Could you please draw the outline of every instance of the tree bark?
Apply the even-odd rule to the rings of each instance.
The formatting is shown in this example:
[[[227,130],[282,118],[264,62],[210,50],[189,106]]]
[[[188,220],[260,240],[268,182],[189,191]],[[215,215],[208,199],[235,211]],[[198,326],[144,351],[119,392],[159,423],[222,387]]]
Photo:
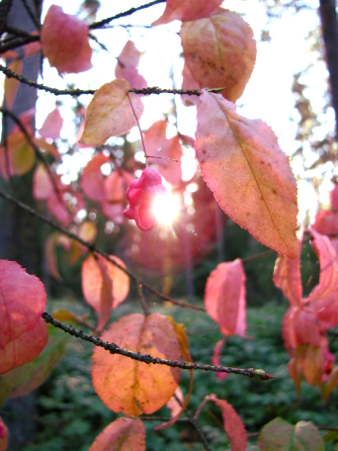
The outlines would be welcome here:
[[[329,73],[331,92],[331,103],[335,111],[336,125],[336,139],[338,139],[338,26],[335,0],[320,0],[320,8],[319,8],[321,20],[322,31],[325,47],[327,65]]]

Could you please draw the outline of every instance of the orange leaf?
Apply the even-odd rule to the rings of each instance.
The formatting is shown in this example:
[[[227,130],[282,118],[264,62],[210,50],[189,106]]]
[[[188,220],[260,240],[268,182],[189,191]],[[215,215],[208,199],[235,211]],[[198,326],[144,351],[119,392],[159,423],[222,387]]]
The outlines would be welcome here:
[[[206,310],[213,320],[219,325],[221,332],[225,335],[231,335],[236,334],[241,336],[245,336],[246,326],[246,313],[245,309],[246,301],[246,296],[245,283],[246,277],[241,259],[237,259],[233,262],[220,263],[210,274],[207,280],[204,299]]]
[[[5,103],[8,108],[12,108],[15,99],[20,83],[19,81],[14,78],[12,78],[6,77],[5,82],[5,93],[4,95]],[[21,60],[16,60],[14,61],[8,65],[8,69],[20,75],[22,74],[22,72],[23,64]]]
[[[127,418],[123,417],[117,419],[106,427],[96,438],[88,451],[145,451],[145,430],[142,421],[139,419]]]
[[[87,107],[84,131],[81,139],[81,143],[93,146],[104,144],[109,137],[121,135],[128,132],[136,123],[128,98],[128,91],[131,89],[129,84],[126,80],[117,79],[100,87]],[[143,111],[143,106],[142,102],[137,96],[133,96],[132,100],[134,108],[138,117],[140,117]]]
[[[211,0],[207,1],[201,0],[184,0],[186,1],[178,0],[166,0],[166,8],[162,16],[152,24],[154,26],[168,23],[174,20],[179,20],[183,22],[190,21],[195,21],[199,19],[203,18],[207,16],[215,9],[220,6],[223,0]]]
[[[215,394],[212,394],[206,398],[209,401],[213,401],[216,405],[222,409],[222,413],[224,422],[224,429],[229,438],[231,445],[231,451],[245,451],[247,443],[247,434],[243,423],[241,419],[234,409],[227,401],[218,399]]]
[[[253,38],[252,30],[239,14],[219,8],[206,18],[183,23],[181,29],[180,34],[182,41],[184,60],[191,74],[201,87],[216,88],[225,87],[221,94],[227,99],[234,102],[241,96],[254,68],[256,56],[256,44]],[[211,2],[204,2],[205,6]]]
[[[82,282],[82,290],[85,298],[88,303],[96,312],[100,312],[101,308],[101,293],[103,281],[102,272],[98,263],[93,256],[89,256],[83,263],[81,276]],[[130,281],[129,278],[130,277],[112,263],[104,259],[103,258],[105,266],[107,266],[109,274],[113,284],[113,302],[112,309],[114,309],[125,300],[128,294]],[[126,267],[122,260],[115,256],[109,256],[117,263],[123,267]]]
[[[300,262],[299,258],[295,259],[291,259],[283,255],[279,255],[276,261],[274,270],[273,279],[275,286],[281,289],[284,295],[289,301],[292,306],[300,306],[302,301],[302,286],[300,270]]]
[[[243,228],[247,229],[257,240],[290,258],[296,258],[298,254],[298,244],[296,235],[297,219],[297,191],[296,182],[287,157],[278,145],[276,136],[266,124],[259,120],[248,120],[236,113],[235,106],[218,95],[203,91],[198,108],[198,125],[196,133],[196,150],[203,178],[213,193],[222,210]]]
[[[25,332],[33,329],[36,325],[44,310],[46,302],[46,293],[43,284],[36,276],[28,274],[19,264],[13,261],[0,260],[0,322],[1,326],[0,335],[0,349],[4,349],[6,345],[20,337]]]
[[[113,304],[113,283],[109,273],[108,267],[105,263],[106,261],[103,257],[99,256],[96,261],[101,271],[102,282],[101,286],[100,297],[100,304],[99,319],[98,324],[96,330],[100,332],[103,330],[109,319]]]
[[[145,363],[133,360],[117,354],[112,355],[103,349],[97,347],[93,352],[92,377],[94,389],[104,403],[116,413],[121,412],[127,415],[139,415],[143,412],[147,414],[151,414],[167,403],[177,388],[180,372],[178,368],[173,368],[163,365],[149,365]],[[158,314],[153,314],[146,316],[139,314],[132,314],[122,318],[117,322],[112,324],[109,329],[102,334],[101,339],[105,341],[117,343],[120,347],[162,358],[173,360],[181,358],[180,348],[173,327],[168,319]]]
[[[45,254],[46,264],[48,271],[54,278],[58,280],[62,280],[62,279],[58,271],[57,262],[56,247],[61,244],[66,251],[70,251],[71,246],[71,242],[69,238],[65,235],[56,232],[50,235],[49,235],[46,241],[45,246]]]

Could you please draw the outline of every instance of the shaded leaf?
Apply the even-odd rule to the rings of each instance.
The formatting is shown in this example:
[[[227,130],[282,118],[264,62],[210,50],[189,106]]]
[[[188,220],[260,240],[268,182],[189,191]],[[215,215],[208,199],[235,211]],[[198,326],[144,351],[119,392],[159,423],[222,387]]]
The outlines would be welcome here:
[[[324,360],[322,351],[321,347],[312,345],[302,345],[297,348],[296,358],[300,360],[300,363],[302,367],[304,377],[307,382],[311,385],[315,386],[319,385],[322,379],[323,374],[324,370]]]
[[[94,146],[104,144],[109,137],[121,135],[129,131],[136,123],[128,98],[128,91],[131,89],[129,84],[126,80],[117,79],[100,87],[89,104],[86,113],[86,117],[83,135],[81,138],[81,143]],[[136,96],[132,96],[132,100],[134,108],[138,117],[140,117],[143,111],[143,105],[141,100]]]
[[[296,258],[298,254],[298,244],[296,236],[297,216],[297,193],[296,182],[287,157],[278,146],[277,139],[271,129],[261,120],[248,120],[236,113],[235,106],[218,95],[203,91],[197,108],[198,114],[198,125],[196,135],[196,150],[203,178],[213,193],[222,210],[235,222],[250,232],[257,240],[290,258]]]
[[[208,18],[183,23],[180,32],[185,63],[194,79],[199,83],[200,87],[217,88],[225,87],[221,94],[227,99],[234,102],[241,96],[254,68],[256,56],[256,44],[253,38],[252,30],[239,14],[221,8],[217,8]],[[203,2],[206,7],[211,2]]]
[[[322,384],[322,388],[321,392],[322,398],[325,402],[336,386],[338,387],[338,367],[335,367],[332,371],[325,383]]]
[[[7,450],[8,442],[8,429],[6,425],[5,425],[0,416],[0,451],[5,451]]]
[[[17,79],[13,78],[6,77],[5,80],[5,85],[4,98],[6,106],[10,109],[12,108],[20,83]],[[23,64],[21,60],[17,59],[8,65],[8,69],[19,75],[21,75],[22,74]]]
[[[33,328],[24,332],[17,338],[9,342],[4,348],[0,348],[0,374],[3,374],[32,360],[39,355],[47,344],[48,338],[47,326],[44,320],[40,318]]]
[[[226,336],[236,334],[241,336],[245,336],[246,326],[246,299],[245,282],[246,278],[242,262],[239,258],[234,261],[221,263],[210,274],[207,280],[204,299],[206,310],[213,320],[219,325],[221,332]]]
[[[158,19],[152,24],[154,26],[168,23],[174,20],[179,20],[183,22],[190,21],[194,21],[206,17],[221,4],[223,0],[210,0],[206,2],[202,0],[186,0],[182,2],[181,0],[166,0],[166,8],[162,16]]]
[[[207,400],[214,402],[217,406],[221,408],[224,424],[224,429],[231,443],[231,451],[245,451],[247,443],[247,434],[243,423],[241,419],[234,409],[227,401],[218,399],[215,394],[210,394],[212,395],[207,396]]]
[[[316,346],[320,346],[321,340],[321,336],[318,319],[315,312],[308,306],[304,306],[303,308],[294,307],[290,307],[284,315],[282,326],[282,333],[286,350],[290,353],[300,345],[303,344],[307,344]]]
[[[76,17],[71,15],[65,14],[60,6],[52,5],[48,11],[41,29],[41,42],[43,54],[47,57],[51,66],[57,68],[59,72],[69,72],[76,73],[87,70],[91,67],[91,49],[88,42],[88,37],[89,29],[87,24]]]
[[[326,433],[323,438],[324,442],[327,443],[331,441],[338,441],[338,431],[330,431]]]
[[[46,241],[45,246],[45,259],[48,272],[57,280],[62,280],[58,270],[56,248],[61,244],[66,251],[70,251],[71,246],[71,242],[69,238],[65,235],[56,232],[50,235],[49,235]]]
[[[142,421],[139,419],[127,418],[123,417],[117,419],[106,427],[95,439],[89,450],[90,451],[145,451],[145,430]]]
[[[258,439],[258,446],[261,451],[324,451],[324,444],[318,429],[310,422],[300,421],[294,426],[280,418],[276,418],[263,427]]]
[[[0,383],[0,406],[6,398],[13,398],[26,395],[41,385],[49,376],[52,370],[57,364],[63,355],[69,338],[64,332],[59,330],[52,326],[48,326],[48,342],[46,346],[39,356],[22,366],[14,369],[1,376]]]
[[[167,403],[177,388],[180,373],[179,369],[161,365],[152,365],[130,359],[120,355],[112,355],[103,349],[96,347],[93,352],[92,377],[94,389],[106,406],[117,413],[122,412],[127,415],[139,415],[143,412],[149,414],[154,412]],[[118,322],[112,324],[109,329],[102,334],[101,340],[120,344],[119,346],[135,352],[139,352],[166,359],[175,360],[181,357],[178,341],[173,327],[168,319],[158,314],[152,314],[145,317],[139,313],[122,317]]]
[[[82,289],[85,299],[92,307],[96,312],[100,312],[101,308],[101,296],[103,281],[102,270],[93,256],[89,256],[82,264],[81,278],[82,282]],[[108,268],[108,272],[113,285],[113,303],[111,309],[115,308],[126,299],[129,291],[130,280],[128,275],[112,263],[104,259],[103,258],[103,263]],[[126,269],[126,266],[122,260],[115,256],[109,256],[117,263]]]
[[[113,283],[109,273],[108,267],[105,263],[106,261],[103,257],[99,256],[96,261],[101,271],[102,282],[101,286],[100,297],[100,304],[99,317],[98,324],[96,329],[98,332],[102,331],[109,320],[113,304]]]
[[[25,332],[33,329],[36,325],[44,310],[46,302],[46,293],[42,283],[36,276],[25,273],[27,271],[14,261],[0,260],[0,322],[1,326],[0,337],[0,349],[4,349],[9,343],[18,338]]]

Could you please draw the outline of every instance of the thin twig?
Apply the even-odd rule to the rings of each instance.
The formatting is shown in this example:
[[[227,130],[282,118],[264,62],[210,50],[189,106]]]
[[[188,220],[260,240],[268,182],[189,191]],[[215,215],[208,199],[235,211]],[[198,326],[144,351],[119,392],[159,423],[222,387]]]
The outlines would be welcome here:
[[[150,315],[150,311],[145,299],[143,291],[142,284],[138,284],[137,287],[137,291],[139,299],[145,315]]]
[[[118,263],[105,252],[99,249],[91,243],[82,239],[78,236],[62,227],[27,205],[21,202],[2,190],[0,190],[0,197],[4,198],[15,204],[30,214],[36,217],[54,229],[64,234],[70,238],[75,240],[84,246],[92,252],[95,252],[102,256],[125,273],[134,281],[136,285],[142,284],[144,288],[151,292],[161,299],[168,301],[180,307],[200,311],[206,311],[203,307],[188,304],[184,302],[175,300],[157,290],[147,283],[142,281],[140,277]]]
[[[35,42],[40,40],[40,36],[38,35],[30,35],[30,36],[19,38],[17,40],[7,44],[3,45],[2,46],[0,42],[0,54],[4,53],[8,50],[14,49],[15,48],[20,47],[31,42]]]
[[[128,99],[134,116],[138,127],[141,139],[142,145],[146,161],[146,167],[148,167],[148,155],[146,149],[143,133],[140,126],[139,121],[130,96],[129,91],[128,93]]]
[[[227,367],[209,365],[200,363],[196,363],[163,359],[158,357],[154,357],[148,354],[144,354],[119,347],[117,344],[105,342],[98,338],[87,334],[80,330],[74,328],[54,319],[48,312],[43,312],[42,317],[46,322],[51,324],[55,327],[62,329],[65,332],[82,339],[106,350],[113,354],[117,354],[148,364],[161,364],[175,368],[217,372],[223,372],[242,375],[251,378],[257,378],[257,370],[252,368],[246,369]],[[274,377],[263,371],[260,374],[260,380],[268,380]]]
[[[244,258],[241,259],[243,264],[251,263],[252,262],[276,253],[274,250],[270,249],[270,250],[265,251],[255,255]]]
[[[105,19],[98,22],[95,22],[89,25],[89,28],[92,29],[104,28],[107,24],[114,20],[124,17],[128,16],[136,12],[150,7],[160,3],[163,3],[167,0],[155,0],[153,2],[135,7],[111,17]]]
[[[27,13],[38,30],[42,29],[41,28],[41,26],[38,20],[34,15],[29,6],[26,0],[21,0],[27,12]]]

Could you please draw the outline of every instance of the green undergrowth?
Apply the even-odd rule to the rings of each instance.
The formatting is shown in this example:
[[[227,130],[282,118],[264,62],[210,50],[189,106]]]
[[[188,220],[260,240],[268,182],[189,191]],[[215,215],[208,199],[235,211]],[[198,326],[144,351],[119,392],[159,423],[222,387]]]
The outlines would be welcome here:
[[[248,338],[229,337],[223,350],[221,359],[222,365],[245,368],[261,368],[276,377],[272,380],[261,382],[237,375],[230,375],[221,382],[214,373],[198,371],[194,371],[194,389],[188,410],[188,414],[193,414],[205,396],[212,393],[231,403],[243,420],[249,433],[260,431],[264,424],[279,416],[293,424],[301,420],[311,421],[317,425],[338,427],[337,407],[338,403],[338,390],[333,392],[325,405],[321,399],[317,388],[302,384],[301,397],[297,397],[294,386],[288,375],[286,365],[289,359],[284,349],[281,333],[282,317],[288,306],[269,303],[263,307],[247,309],[248,328],[247,333]],[[118,416],[109,410],[95,393],[91,384],[90,369],[90,362],[93,346],[73,337],[68,345],[66,354],[49,378],[37,392],[37,414],[38,430],[34,442],[26,446],[23,451],[74,451],[87,451],[96,436],[112,421]],[[203,313],[170,307],[156,306],[156,311],[174,317],[176,321],[185,324],[189,337],[191,355],[194,361],[210,364],[214,345],[221,337],[219,330],[213,321]],[[146,447],[147,451],[156,451],[164,449],[168,451],[181,450],[201,451],[203,447],[199,441],[195,431],[189,426],[179,424],[169,429],[156,432],[152,428],[160,422],[156,421],[144,421],[147,430]],[[215,451],[230,449],[230,445],[221,429],[222,421],[220,410],[212,404],[208,402],[199,418],[199,422],[210,443],[210,447]],[[82,309],[60,301],[52,301],[49,306],[50,311],[66,306],[80,315]],[[121,305],[113,315],[113,321],[122,316],[131,313],[130,305]],[[185,395],[188,391],[189,381],[189,373],[183,370],[180,385]],[[169,417],[169,410],[165,407],[153,415]],[[338,340],[331,342],[331,350],[338,356]],[[255,444],[257,438],[251,438],[250,443]],[[137,304],[132,311],[140,311]],[[334,449],[327,445],[327,450]]]

